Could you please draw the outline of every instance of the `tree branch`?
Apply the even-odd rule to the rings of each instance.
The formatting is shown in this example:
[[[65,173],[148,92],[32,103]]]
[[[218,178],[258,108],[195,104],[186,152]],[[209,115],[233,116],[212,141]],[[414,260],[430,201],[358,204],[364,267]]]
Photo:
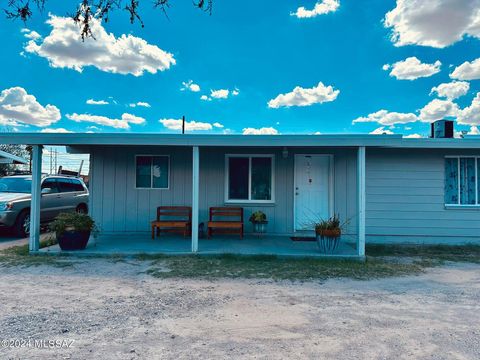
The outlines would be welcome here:
[[[71,17],[80,28],[80,34],[83,42],[88,37],[95,39],[91,29],[92,20],[95,19],[106,22],[110,20],[109,16],[111,12],[121,8],[129,13],[129,20],[132,25],[137,19],[143,28],[144,24],[139,12],[139,6],[140,0],[95,0],[82,0]],[[30,4],[33,3],[39,11],[43,11],[47,0],[8,0],[6,7],[4,11],[7,19],[20,19],[25,23],[34,15]],[[210,14],[212,14],[213,0],[192,0],[193,6]],[[150,0],[154,8],[160,8],[168,19],[167,11],[170,6],[172,0]]]

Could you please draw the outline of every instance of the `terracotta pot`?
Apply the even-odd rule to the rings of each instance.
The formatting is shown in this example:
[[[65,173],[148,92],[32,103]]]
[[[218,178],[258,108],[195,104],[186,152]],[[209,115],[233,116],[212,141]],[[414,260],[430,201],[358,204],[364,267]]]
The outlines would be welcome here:
[[[325,230],[320,230],[316,231],[316,234],[322,237],[335,238],[337,238],[341,236],[341,229],[323,229]]]

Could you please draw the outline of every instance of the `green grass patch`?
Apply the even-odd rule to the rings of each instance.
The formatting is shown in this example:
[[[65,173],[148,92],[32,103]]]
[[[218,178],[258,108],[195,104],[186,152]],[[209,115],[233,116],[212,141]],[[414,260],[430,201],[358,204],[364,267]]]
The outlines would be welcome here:
[[[381,257],[414,258],[426,260],[443,262],[446,261],[480,263],[480,245],[463,245],[459,246],[441,245],[390,245],[368,244],[366,247],[366,252],[368,256],[375,257]]]
[[[442,265],[446,261],[480,263],[480,246],[476,245],[455,246],[437,245],[433,246],[403,245],[367,245],[366,252],[368,256],[364,262],[350,260],[280,258],[273,256],[245,256],[227,255],[211,257],[207,256],[190,256],[138,255],[137,260],[152,260],[152,266],[146,273],[158,278],[203,278],[207,279],[218,278],[265,278],[277,280],[323,280],[331,278],[350,278],[364,280],[387,277],[412,275],[422,273],[428,268]]]
[[[38,255],[29,253],[29,246],[28,245],[14,246],[0,251],[0,267],[11,267],[18,266],[23,267],[47,265],[62,268],[72,266],[72,262],[67,260],[62,256]],[[40,248],[46,247],[55,244],[55,240],[51,238],[40,241]]]
[[[350,278],[363,280],[395,276],[400,276],[416,274],[423,272],[426,266],[432,266],[422,261],[416,262],[402,263],[372,258],[368,258],[365,262],[348,260],[309,259],[279,258],[272,256],[246,256],[224,255],[222,256],[187,256],[150,258],[153,262],[151,267],[146,273],[158,278],[202,278],[206,279],[223,278],[247,278],[285,280],[323,280],[331,278]],[[148,260],[149,256],[142,256],[143,260]]]

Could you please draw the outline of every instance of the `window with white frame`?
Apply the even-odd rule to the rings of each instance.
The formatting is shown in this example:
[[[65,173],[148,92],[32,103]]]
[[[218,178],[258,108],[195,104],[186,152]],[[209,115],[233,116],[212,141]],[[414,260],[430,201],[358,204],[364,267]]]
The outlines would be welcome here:
[[[226,187],[225,196],[227,202],[274,202],[274,164],[274,155],[226,155]]]
[[[445,205],[454,205],[471,206],[480,205],[480,190],[478,178],[480,171],[480,157],[468,156],[450,156],[445,158]]]
[[[147,189],[169,189],[169,157],[165,155],[158,156],[144,155],[138,155],[136,158],[136,188]]]

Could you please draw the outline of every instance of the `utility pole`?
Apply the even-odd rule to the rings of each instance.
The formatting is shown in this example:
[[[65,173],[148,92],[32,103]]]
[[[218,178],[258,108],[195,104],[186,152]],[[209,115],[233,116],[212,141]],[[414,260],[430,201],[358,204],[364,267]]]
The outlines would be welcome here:
[[[52,173],[53,160],[52,147],[50,147],[50,152],[49,150],[50,154],[49,153],[50,157],[50,163],[49,174],[53,174]]]
[[[185,116],[182,116],[182,134],[185,134]]]

